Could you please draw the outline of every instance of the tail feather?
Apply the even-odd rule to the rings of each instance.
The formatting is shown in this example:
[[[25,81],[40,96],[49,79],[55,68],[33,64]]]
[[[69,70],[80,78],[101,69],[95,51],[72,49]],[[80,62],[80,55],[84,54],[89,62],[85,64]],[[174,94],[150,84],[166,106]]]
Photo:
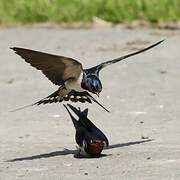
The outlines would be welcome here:
[[[22,107],[9,111],[11,112],[15,112],[26,108],[31,107],[35,105],[38,105],[50,103],[57,102],[58,95],[59,93],[59,88],[58,90],[54,92],[48,96],[42,99],[41,100],[29,105],[26,105]]]
[[[110,111],[108,110],[93,97],[87,92],[86,91],[82,92],[77,92],[73,90],[67,94],[64,94],[64,97],[60,98],[59,99],[60,92],[62,95],[61,90],[65,90],[63,89],[58,89],[58,90],[54,92],[48,96],[42,99],[41,100],[29,105],[24,106],[13,110],[9,112],[13,112],[21,110],[35,105],[39,105],[43,104],[42,105],[54,103],[65,101],[69,101],[69,100],[73,102],[77,102],[86,103],[84,102],[92,103],[93,100],[96,103],[108,112]]]
[[[86,91],[82,92],[77,92],[73,90],[68,94],[69,99],[68,97],[68,100],[72,100],[70,101],[75,102],[79,101],[83,103],[86,102],[92,103],[92,101],[93,101],[100,106],[105,110],[108,112],[110,111],[107,109],[101,104],[92,96]],[[73,96],[73,98],[70,97]]]
[[[79,121],[76,120],[71,113],[65,104],[63,104],[63,105],[66,109],[71,118],[72,121],[76,130],[78,129],[76,128],[78,128],[80,124],[79,125]]]
[[[9,111],[11,112],[15,112],[29,107],[36,105],[36,103],[33,103],[33,104],[22,106],[24,107],[17,108],[13,110]]]
[[[93,101],[100,106],[105,110],[108,112],[111,112],[107,109],[101,104],[92,96],[88,93],[89,98]]]

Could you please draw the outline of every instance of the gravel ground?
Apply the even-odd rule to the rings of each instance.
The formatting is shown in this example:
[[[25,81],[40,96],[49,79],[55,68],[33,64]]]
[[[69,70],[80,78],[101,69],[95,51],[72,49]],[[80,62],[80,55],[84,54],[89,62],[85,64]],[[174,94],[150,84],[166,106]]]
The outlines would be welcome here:
[[[180,101],[180,52],[180,31],[176,30],[173,31],[141,28],[133,29],[107,28],[86,29],[34,28],[13,28],[9,29],[0,29],[0,147],[0,180],[42,180],[91,179],[106,180],[117,179],[148,180],[152,179],[175,180],[180,179]],[[108,136],[110,143],[110,147],[103,151],[104,156],[96,159],[77,159],[73,157],[75,151],[74,128],[70,119],[62,104],[58,104],[42,106],[37,106],[12,113],[8,111],[27,104],[31,104],[51,93],[58,88],[50,82],[38,71],[31,67],[11,51],[8,47],[15,46],[25,47],[75,58],[80,60],[86,68],[103,61],[108,60],[149,45],[162,39],[166,39],[163,44],[147,52],[107,68],[100,72],[104,90],[98,100],[112,112],[106,112],[96,104],[75,104],[83,108],[89,107],[89,118]]]

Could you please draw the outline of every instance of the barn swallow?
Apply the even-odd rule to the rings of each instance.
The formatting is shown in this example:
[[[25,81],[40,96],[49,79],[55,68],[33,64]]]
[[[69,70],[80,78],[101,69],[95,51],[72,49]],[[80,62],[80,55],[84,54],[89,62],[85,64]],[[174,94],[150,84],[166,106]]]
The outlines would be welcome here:
[[[130,57],[139,54],[148,50],[158,45],[165,40],[162,40],[158,42],[138,51],[128,54],[112,60],[101,63],[95,66],[88,69],[84,69],[81,63],[74,59],[67,57],[50,54],[29,49],[14,47],[10,48],[15,51],[15,53],[19,55],[28,63],[32,66],[39,70],[41,70],[44,75],[54,84],[59,86],[58,90],[41,100],[37,102],[27,106],[17,109],[16,110],[35,105],[60,102],[64,101],[83,102],[81,103],[87,102],[92,103],[92,101],[98,104],[107,111],[110,112],[106,108],[95,99],[90,93],[95,93],[93,94],[99,95],[102,90],[102,86],[101,82],[99,78],[99,72],[105,67],[109,65],[113,64]]]
[[[83,111],[81,111],[79,107],[79,109],[77,109],[73,106],[69,104],[66,105],[68,106],[64,105],[64,106],[68,112],[71,118],[74,125],[76,131],[75,136],[76,143],[77,143],[79,147],[78,148],[79,152],[78,153],[75,157],[99,157],[104,147],[110,146],[107,138],[102,131],[98,128],[89,120],[87,116],[88,114],[88,109],[86,109]],[[73,117],[73,116],[69,110],[68,107],[77,115],[78,119],[77,121],[75,117]]]

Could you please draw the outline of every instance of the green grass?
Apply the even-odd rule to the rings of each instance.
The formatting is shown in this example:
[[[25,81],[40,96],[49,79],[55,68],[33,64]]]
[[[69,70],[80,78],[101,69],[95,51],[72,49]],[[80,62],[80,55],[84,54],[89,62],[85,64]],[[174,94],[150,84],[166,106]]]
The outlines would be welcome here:
[[[109,21],[115,23],[124,23],[131,22],[135,20],[144,20],[148,22],[153,23],[179,21],[180,19],[180,0],[0,0],[0,24],[34,23],[41,22],[52,22],[59,23],[66,22],[64,23],[83,22],[92,22],[93,17],[98,17],[104,20]]]

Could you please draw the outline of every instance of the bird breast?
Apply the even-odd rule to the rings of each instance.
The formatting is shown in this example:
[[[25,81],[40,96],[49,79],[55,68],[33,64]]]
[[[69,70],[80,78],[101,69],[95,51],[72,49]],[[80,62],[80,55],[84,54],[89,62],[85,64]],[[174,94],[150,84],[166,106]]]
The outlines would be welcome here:
[[[68,90],[74,90],[80,92],[84,91],[84,90],[81,86],[81,84],[83,76],[83,72],[82,72],[79,77],[78,79],[70,79],[67,81],[66,81],[65,85]]]

